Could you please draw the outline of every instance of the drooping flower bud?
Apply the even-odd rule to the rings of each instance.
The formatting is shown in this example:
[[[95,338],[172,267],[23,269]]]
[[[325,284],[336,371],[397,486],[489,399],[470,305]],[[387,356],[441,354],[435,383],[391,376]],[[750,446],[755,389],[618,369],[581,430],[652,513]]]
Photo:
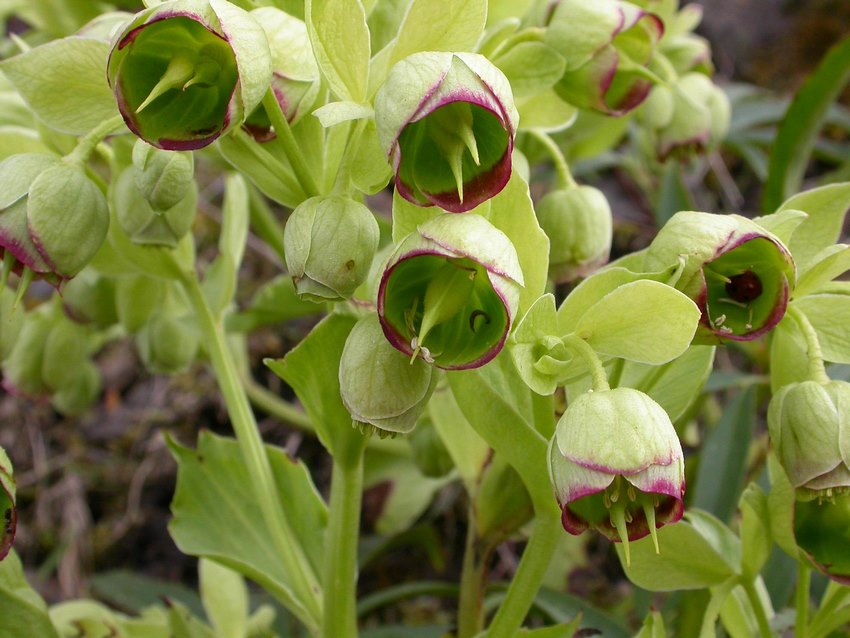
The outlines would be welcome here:
[[[388,343],[375,316],[369,315],[359,320],[347,338],[340,361],[339,375],[340,391],[343,403],[355,422],[371,425],[384,431],[403,433],[412,431],[427,405],[436,383],[437,373],[422,360],[412,362]]]
[[[651,535],[658,551],[655,529],[682,518],[685,486],[683,452],[674,428],[666,412],[646,394],[632,388],[620,387],[612,390],[592,391],[581,395],[571,402],[557,424],[555,435],[550,445],[550,475],[562,513],[562,524],[567,532],[577,535],[589,528],[596,529],[611,540],[623,542],[629,560],[628,542]]]
[[[14,306],[15,294],[8,287],[3,287],[0,291],[0,362],[2,362],[10,353],[17,342],[24,320],[25,313],[13,310]]]
[[[772,397],[768,412],[768,425],[772,443],[793,487],[797,489],[799,494],[808,498],[850,490],[850,383],[842,381],[831,381],[825,384],[812,380],[785,385]]]
[[[500,192],[508,182],[511,172],[511,155],[518,117],[509,83],[502,72],[481,55],[468,53],[420,52],[407,57],[396,64],[376,96],[375,117],[379,139],[394,171],[396,188],[405,199],[421,206],[436,205],[450,212],[468,211]]]
[[[687,73],[673,87],[655,86],[641,109],[641,113],[652,134],[652,141],[659,159],[663,161],[670,156],[683,157],[711,150],[726,136],[730,121],[731,106],[725,93],[706,76],[700,73]]]
[[[184,371],[195,360],[200,343],[197,329],[191,317],[180,317],[165,313],[159,313],[151,316],[136,336],[138,351],[147,370],[159,374],[174,374]]]
[[[560,0],[552,13],[545,35],[545,42],[565,58],[566,72],[554,88],[561,98],[578,107],[592,109],[613,116],[622,115],[639,105],[646,97],[652,85],[646,69],[664,29],[662,21],[655,15],[631,3],[620,0],[596,0],[592,3],[581,0]]]
[[[135,134],[154,146],[169,150],[192,150],[208,145],[232,127],[240,125],[261,100],[269,86],[271,75],[271,57],[263,30],[248,13],[224,0],[171,0],[156,5],[137,14],[116,37],[108,60],[108,79],[126,124]]]
[[[176,247],[179,242],[191,229],[197,209],[197,186],[193,179],[188,183],[183,197],[168,209],[156,209],[138,188],[136,178],[138,171],[133,167],[129,167],[123,171],[114,184],[112,196],[118,222],[124,232],[134,243],[170,247]]]
[[[6,259],[7,252],[13,259],[13,269],[17,272],[27,269],[56,285],[76,275],[93,257],[105,239],[109,221],[105,197],[80,167],[62,162],[58,157],[46,154],[22,154],[12,156],[0,163],[0,254]]]
[[[104,329],[114,325],[118,320],[116,304],[116,294],[115,279],[101,274],[90,268],[86,268],[64,286],[62,293],[62,304],[66,314],[74,321],[85,324],[90,323],[94,324],[97,328]]]
[[[682,260],[682,268],[676,287],[695,301],[702,314],[695,339],[695,343],[716,343],[720,340],[746,341],[760,337],[772,329],[783,318],[796,275],[795,265],[789,251],[778,238],[752,221],[739,215],[722,215],[685,211],[675,214],[660,231],[648,248],[644,260],[644,270],[649,271],[662,270]]]
[[[316,103],[321,85],[318,66],[313,55],[306,27],[304,22],[273,7],[262,7],[251,11],[251,15],[261,26],[266,34],[271,52],[273,73],[271,83],[275,96],[288,122],[294,124],[310,111]],[[264,109],[260,106],[251,113],[244,124],[247,129],[258,141],[272,140],[275,135]]]
[[[553,191],[541,199],[536,209],[540,225],[550,240],[549,270],[550,278],[557,283],[570,281],[586,276],[607,262],[610,252],[612,237],[612,214],[606,198],[601,191],[590,186],[579,187]]]
[[[367,207],[346,197],[332,195],[308,199],[297,207],[288,219],[284,233],[286,263],[298,293],[303,297],[318,302],[348,299],[368,275],[379,242],[379,229],[373,214]]]
[[[152,208],[158,211],[166,211],[174,206],[189,194],[194,178],[194,167],[193,154],[189,152],[176,152],[157,149],[139,139],[133,147],[134,180],[136,187]]]
[[[831,579],[845,585],[850,585],[850,555],[847,551],[848,541],[848,530],[850,530],[850,494],[846,492],[808,500],[797,500],[793,508],[794,516],[793,522],[795,539],[797,543],[818,570]]]
[[[413,358],[418,356],[444,369],[465,369],[478,367],[490,361],[503,347],[516,313],[523,278],[516,251],[508,237],[479,215],[458,215],[444,214],[428,221],[402,241],[388,261],[380,282],[377,301],[378,312],[385,335],[394,347]]]

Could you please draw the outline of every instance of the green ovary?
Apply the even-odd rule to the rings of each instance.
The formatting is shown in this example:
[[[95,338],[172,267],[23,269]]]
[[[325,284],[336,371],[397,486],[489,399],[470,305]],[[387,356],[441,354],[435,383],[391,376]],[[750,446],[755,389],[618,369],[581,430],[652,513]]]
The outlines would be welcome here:
[[[759,329],[768,322],[781,302],[787,281],[784,272],[785,264],[781,251],[772,241],[764,238],[754,238],[703,266],[707,289],[706,310],[711,327],[720,332],[738,335],[745,335]]]
[[[143,137],[149,140],[184,140],[214,134],[224,127],[229,102],[238,78],[233,51],[225,40],[211,32],[198,22],[187,17],[174,17],[146,25],[125,48],[118,72],[118,80],[121,92]]]
[[[502,340],[508,320],[502,300],[493,289],[485,269],[474,261],[464,258],[451,258],[435,255],[421,255],[404,260],[395,267],[388,280],[385,295],[385,319],[409,345],[414,355],[433,360],[436,365],[443,367],[459,366],[475,361],[483,356]]]

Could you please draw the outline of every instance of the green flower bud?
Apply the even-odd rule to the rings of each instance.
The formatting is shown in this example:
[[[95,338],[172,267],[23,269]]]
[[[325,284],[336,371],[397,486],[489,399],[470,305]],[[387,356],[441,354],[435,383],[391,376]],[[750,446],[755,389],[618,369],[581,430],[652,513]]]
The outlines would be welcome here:
[[[375,315],[369,315],[359,320],[347,338],[340,361],[339,375],[340,391],[343,403],[355,422],[369,424],[385,431],[403,433],[412,431],[424,410],[436,384],[437,373],[421,359],[412,363],[387,342]]]
[[[468,211],[500,192],[508,182],[511,172],[511,156],[518,117],[509,82],[501,71],[481,55],[467,53],[421,52],[407,57],[393,66],[385,83],[378,91],[375,102],[375,119],[380,142],[393,168],[397,190],[406,200],[421,206],[436,205],[450,212]]]
[[[523,285],[523,277],[516,251],[508,237],[479,215],[459,215],[443,214],[426,222],[401,242],[386,265],[380,282],[377,301],[378,314],[386,337],[395,348],[414,358],[419,356],[438,367],[448,369],[465,369],[479,367],[494,358],[504,345],[517,311],[520,290]]]
[[[612,214],[606,198],[600,190],[589,186],[554,191],[543,197],[536,208],[539,224],[550,240],[549,269],[550,278],[557,283],[571,281],[588,275],[608,261],[612,238]]]
[[[114,279],[100,274],[88,267],[66,284],[62,291],[62,303],[66,314],[74,321],[85,324],[90,323],[101,329],[107,328],[117,323],[118,319],[116,304],[116,288]]]
[[[682,270],[675,287],[695,301],[702,314],[694,343],[716,343],[721,340],[747,341],[760,337],[772,329],[783,318],[796,276],[796,270],[791,254],[778,238],[749,219],[736,215],[721,215],[687,211],[676,213],[661,230],[648,248],[644,258],[644,270],[660,271],[682,260]]]
[[[729,127],[731,107],[725,93],[706,76],[700,73],[688,73],[682,77],[672,89],[660,85],[653,88],[649,98],[640,109],[646,123],[652,132],[657,155],[663,162],[668,156],[686,157],[693,154],[705,152],[715,147],[725,136]]]
[[[16,487],[13,475],[13,467],[5,451],[0,446],[0,517],[0,562],[6,557],[11,548],[15,536],[17,520],[17,509],[15,505]]]
[[[10,393],[40,400],[50,394],[50,390],[43,378],[43,364],[46,341],[54,325],[55,313],[52,304],[43,304],[33,311],[26,313],[17,339],[4,363],[3,387]],[[15,312],[23,314],[20,308]]]
[[[14,310],[14,305],[15,295],[13,291],[6,287],[0,288],[0,362],[7,358],[18,340],[24,321],[25,314],[23,310]]]
[[[130,333],[136,333],[146,324],[155,311],[161,311],[167,299],[168,286],[166,282],[150,277],[140,275],[120,278],[116,283],[116,293],[115,302],[118,319],[124,328]]]
[[[313,109],[317,101],[321,85],[318,66],[313,55],[305,23],[273,7],[262,7],[251,11],[251,15],[262,27],[267,37],[271,51],[273,73],[271,83],[275,96],[288,122],[294,124]],[[264,109],[260,106],[253,111],[245,122],[245,127],[260,141],[272,140],[275,135]]]
[[[161,313],[152,316],[137,334],[137,346],[142,360],[147,370],[156,374],[174,374],[185,371],[195,360],[200,343],[197,329],[190,317],[176,317],[169,314]]]
[[[284,237],[286,263],[298,293],[304,298],[319,302],[349,298],[366,278],[378,245],[379,229],[373,214],[366,206],[345,197],[333,195],[308,199],[296,208],[287,221]]]
[[[133,149],[134,182],[136,187],[152,208],[158,211],[165,211],[173,207],[190,193],[194,180],[194,167],[193,154],[188,152],[176,152],[159,150],[138,139]]]
[[[431,421],[427,418],[422,418],[415,429],[410,433],[409,438],[413,455],[413,461],[424,476],[438,478],[446,475],[454,468],[454,464],[442,439]],[[386,343],[382,335],[381,339]]]
[[[577,535],[589,528],[594,528],[613,541],[623,541],[629,561],[628,541],[640,539],[651,533],[657,551],[656,528],[679,521],[684,511],[683,499],[685,488],[683,451],[667,413],[646,394],[631,388],[621,387],[611,390],[586,392],[571,402],[557,424],[555,435],[550,445],[550,475],[562,513],[562,524],[567,532]]]
[[[134,133],[152,145],[167,150],[192,150],[208,145],[232,127],[241,125],[247,116],[261,101],[271,80],[271,56],[263,30],[248,13],[224,0],[171,0],[156,5],[137,14],[115,38],[108,62],[108,79],[125,122]]]
[[[77,368],[75,374],[68,383],[52,395],[51,400],[52,405],[59,413],[69,416],[76,416],[84,413],[94,404],[100,394],[102,387],[102,378],[97,366],[88,360],[84,360]]]
[[[534,509],[528,492],[518,473],[497,453],[483,470],[475,498],[475,526],[480,539],[486,543],[498,543],[515,533],[533,518]]]
[[[773,447],[791,482],[801,496],[812,497],[822,494],[831,494],[850,489],[850,383],[842,381],[831,381],[824,384],[811,380],[784,386],[772,397],[768,412],[768,424]]]
[[[565,74],[554,87],[558,95],[571,104],[615,116],[623,115],[641,103],[646,97],[652,85],[646,68],[664,31],[664,25],[657,16],[629,2],[618,0],[596,0],[592,3],[581,0],[560,0],[551,15],[545,35],[545,42],[564,57],[566,64]]]
[[[137,171],[134,167],[128,167],[119,176],[114,185],[112,192],[112,200],[118,221],[125,234],[135,243],[139,244],[163,246],[174,248],[191,229],[197,209],[197,187],[193,179],[188,185],[185,195],[170,208],[162,210],[154,208],[149,201],[138,188],[136,179]]]
[[[23,154],[11,156],[0,164],[0,255],[11,254],[14,271],[21,273],[25,268],[56,285],[76,275],[93,257],[105,239],[109,221],[105,198],[98,188],[85,174],[81,168],[63,163],[58,157],[46,154]]]

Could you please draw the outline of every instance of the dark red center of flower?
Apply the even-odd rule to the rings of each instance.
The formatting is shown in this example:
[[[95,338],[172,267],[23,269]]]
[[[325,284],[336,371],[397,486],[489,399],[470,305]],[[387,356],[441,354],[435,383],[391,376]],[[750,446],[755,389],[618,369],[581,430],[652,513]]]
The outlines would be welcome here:
[[[762,283],[757,274],[750,270],[748,270],[740,274],[730,277],[728,282],[725,285],[725,289],[730,298],[735,301],[740,303],[747,304],[756,300],[762,293]]]

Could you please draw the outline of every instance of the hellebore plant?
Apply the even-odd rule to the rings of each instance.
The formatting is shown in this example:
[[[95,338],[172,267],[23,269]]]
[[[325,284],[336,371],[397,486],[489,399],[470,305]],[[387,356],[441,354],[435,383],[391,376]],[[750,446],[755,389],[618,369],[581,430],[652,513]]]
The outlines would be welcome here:
[[[223,0],[170,0],[138,13],[115,38],[108,61],[108,78],[124,120],[130,130],[153,146],[169,150],[191,150],[207,146],[231,128],[240,125],[261,101],[271,81],[271,57],[264,31],[248,13]]]
[[[401,242],[385,266],[378,291],[377,309],[385,335],[392,345],[413,360],[418,357],[443,369],[466,369],[482,366],[496,356],[504,345],[517,311],[519,294],[523,279],[516,252],[509,239],[483,217],[473,214],[458,216],[443,214],[422,225]]]
[[[406,199],[421,206],[436,205],[451,213],[468,211],[500,192],[511,176],[511,157],[518,117],[510,86],[503,73],[483,56],[465,53],[422,53],[414,54],[400,61],[393,67],[375,99],[375,120],[380,141],[394,171],[396,189]]]

